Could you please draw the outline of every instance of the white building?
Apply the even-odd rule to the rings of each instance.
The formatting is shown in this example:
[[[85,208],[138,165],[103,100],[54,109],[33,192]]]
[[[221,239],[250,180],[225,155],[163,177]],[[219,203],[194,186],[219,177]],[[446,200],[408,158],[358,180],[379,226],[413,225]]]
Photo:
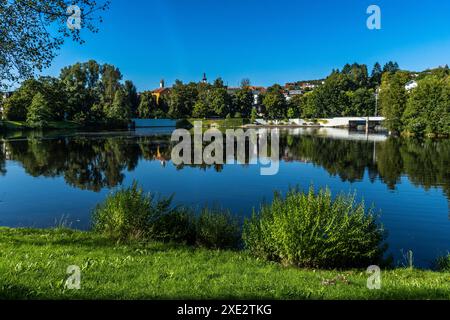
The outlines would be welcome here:
[[[418,87],[418,85],[417,81],[413,80],[411,81],[410,81],[405,85],[405,89],[406,91],[410,91]]]
[[[284,95],[287,101],[291,100],[293,96],[300,95],[302,94],[302,90],[288,90]]]

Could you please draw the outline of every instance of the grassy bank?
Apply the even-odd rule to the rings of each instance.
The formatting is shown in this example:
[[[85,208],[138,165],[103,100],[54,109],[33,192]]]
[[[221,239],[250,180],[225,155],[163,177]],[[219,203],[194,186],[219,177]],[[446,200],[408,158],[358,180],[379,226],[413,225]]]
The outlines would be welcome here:
[[[193,126],[195,121],[201,121],[204,128],[205,127],[209,127],[226,128],[231,128],[240,127],[248,123],[248,120],[241,118],[236,118],[216,119],[198,119],[192,118],[186,120]]]
[[[327,271],[300,269],[258,260],[243,252],[224,250],[212,250],[152,242],[140,245],[119,244],[94,233],[65,230],[41,230],[0,228],[0,298],[41,299],[169,299],[177,298],[198,299],[236,298],[285,299],[450,299],[450,274],[406,269],[398,269],[382,272],[382,290],[368,290],[366,270]],[[69,265],[78,265],[81,269],[81,290],[64,290],[64,284],[67,278],[66,270]]]
[[[45,129],[56,129],[60,130],[73,129],[77,129],[82,127],[78,124],[74,122],[66,121],[50,121]],[[0,122],[0,128],[3,128],[9,130],[24,130],[33,129],[29,127],[25,121],[13,121],[3,120],[1,121]]]

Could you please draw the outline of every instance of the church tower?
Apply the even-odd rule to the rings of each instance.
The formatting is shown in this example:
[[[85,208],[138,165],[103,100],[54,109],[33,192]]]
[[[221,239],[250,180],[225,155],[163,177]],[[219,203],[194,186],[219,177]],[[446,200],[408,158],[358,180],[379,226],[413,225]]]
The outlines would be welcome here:
[[[203,76],[202,83],[207,83],[207,80],[206,73],[203,73]]]

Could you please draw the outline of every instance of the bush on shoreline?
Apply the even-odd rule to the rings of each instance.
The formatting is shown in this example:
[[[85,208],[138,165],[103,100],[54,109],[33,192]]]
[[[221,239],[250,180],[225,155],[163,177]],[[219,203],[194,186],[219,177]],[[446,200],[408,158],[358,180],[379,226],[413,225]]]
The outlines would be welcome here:
[[[437,271],[444,272],[450,272],[450,253],[449,253],[445,256],[444,256],[437,258],[434,264]]]
[[[199,246],[217,249],[220,248],[226,248],[230,249],[239,247],[241,240],[241,230],[239,220],[230,213],[230,212],[219,209],[214,209],[204,208],[198,217],[196,225],[196,229],[197,237],[196,242]]]
[[[122,241],[144,241],[151,240],[181,243],[216,249],[232,249],[239,247],[241,236],[239,222],[228,212],[218,209],[211,210],[205,207],[199,215],[192,210],[184,207],[172,207],[172,197],[158,199],[151,193],[146,194],[135,182],[131,187],[121,189],[109,195],[104,202],[98,205],[93,212],[93,230],[112,239]]]
[[[254,213],[252,217],[245,222],[243,237],[246,247],[254,256],[288,265],[311,268],[351,268],[366,267],[372,264],[380,264],[383,260],[383,254],[387,248],[383,243],[386,234],[377,223],[371,211],[366,212],[364,202],[356,204],[353,196],[339,195],[334,201],[329,190],[321,190],[316,194],[312,186],[307,194],[293,189],[284,198],[277,194],[271,204],[263,204],[259,213]]]
[[[104,202],[96,207],[93,213],[93,231],[117,241],[153,241],[172,242],[213,249],[239,249],[243,240],[247,250],[254,256],[286,265],[313,268],[356,268],[383,263],[383,255],[387,247],[384,243],[385,234],[370,210],[366,212],[364,202],[356,203],[353,195],[339,195],[333,200],[329,189],[321,190],[316,194],[312,186],[307,194],[293,189],[284,198],[277,193],[272,203],[262,205],[261,210],[245,221],[242,231],[239,219],[226,210],[205,208],[199,213],[189,208],[172,206],[172,197],[157,199],[152,193],[146,194],[135,182],[131,187],[120,189],[108,196]]]
[[[153,194],[145,194],[143,190],[134,182],[131,187],[121,189],[110,195],[108,195],[104,202],[98,205],[93,212],[93,230],[114,239],[121,240],[136,240],[148,238],[151,234],[155,223],[157,221],[170,212],[171,198],[164,198],[157,200]]]

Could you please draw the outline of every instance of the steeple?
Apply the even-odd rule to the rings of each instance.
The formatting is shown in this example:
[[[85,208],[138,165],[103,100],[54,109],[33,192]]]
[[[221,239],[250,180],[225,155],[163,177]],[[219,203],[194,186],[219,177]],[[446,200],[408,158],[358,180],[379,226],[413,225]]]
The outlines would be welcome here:
[[[160,88],[164,88],[165,86],[165,84],[164,79],[161,79],[160,82]]]
[[[203,73],[203,77],[202,81],[203,83],[207,83],[207,80],[206,73]]]

